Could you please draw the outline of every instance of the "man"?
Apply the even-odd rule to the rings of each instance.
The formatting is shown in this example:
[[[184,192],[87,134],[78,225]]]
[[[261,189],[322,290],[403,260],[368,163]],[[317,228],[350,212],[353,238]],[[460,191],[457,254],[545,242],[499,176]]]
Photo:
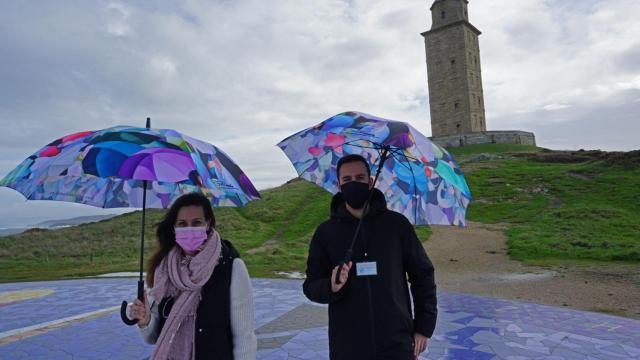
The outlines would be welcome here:
[[[373,189],[373,196],[368,211],[364,215],[364,205],[373,186],[369,166],[364,158],[358,155],[349,155],[340,159],[337,165],[337,178],[341,191],[333,197],[331,205],[331,217],[317,228],[310,244],[305,281],[303,287],[305,295],[312,301],[329,304],[329,336],[330,358],[334,360],[374,359],[405,360],[416,359],[426,348],[428,339],[432,336],[435,327],[437,312],[433,265],[427,256],[410,223],[403,215],[387,209],[384,195],[378,189]],[[359,220],[364,216],[363,223],[353,250],[352,262],[345,265],[340,275],[340,284],[334,283],[335,274],[350,244]],[[413,317],[407,281],[407,274],[413,298],[414,312]]]

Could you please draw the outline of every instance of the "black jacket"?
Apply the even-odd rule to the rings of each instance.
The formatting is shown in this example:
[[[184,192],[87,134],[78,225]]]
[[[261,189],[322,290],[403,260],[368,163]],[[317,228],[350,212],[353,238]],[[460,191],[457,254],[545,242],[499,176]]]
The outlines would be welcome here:
[[[358,220],[347,211],[341,193],[335,194],[331,204],[331,218],[318,227],[311,241],[307,263],[306,279],[303,285],[304,293],[311,301],[329,304],[329,342],[331,359],[413,359],[413,335],[415,331],[431,338],[435,327],[437,314],[436,289],[433,266],[409,221],[401,214],[387,209],[384,195],[375,188],[369,214],[364,219],[359,238],[355,242],[352,259],[353,263],[347,283],[337,294],[331,291],[330,278],[332,269],[343,260],[356,228]],[[356,276],[356,262],[377,262],[377,276]],[[412,316],[411,303],[407,281],[407,274],[416,313]]]

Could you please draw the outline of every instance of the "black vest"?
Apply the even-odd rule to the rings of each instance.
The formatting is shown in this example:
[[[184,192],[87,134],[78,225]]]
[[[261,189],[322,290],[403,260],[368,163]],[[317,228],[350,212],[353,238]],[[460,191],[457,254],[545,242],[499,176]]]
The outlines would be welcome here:
[[[201,293],[202,298],[198,306],[195,331],[195,359],[233,360],[233,338],[231,330],[230,311],[230,288],[233,260],[239,257],[238,252],[228,240],[222,240],[221,257],[210,278],[202,288]],[[174,301],[164,298],[159,307],[160,314],[169,314]],[[164,320],[161,315],[160,330],[164,324]]]

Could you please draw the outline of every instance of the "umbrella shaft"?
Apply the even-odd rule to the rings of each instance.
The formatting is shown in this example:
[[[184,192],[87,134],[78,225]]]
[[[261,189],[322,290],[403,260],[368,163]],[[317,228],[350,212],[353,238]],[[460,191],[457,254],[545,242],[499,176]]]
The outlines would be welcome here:
[[[351,259],[353,248],[358,237],[363,220],[369,210],[371,200],[372,200],[374,189],[384,164],[388,156],[389,148],[388,146],[385,146],[383,150],[373,183],[367,200],[364,205],[363,210],[362,216],[360,218],[350,245],[345,256],[345,264],[352,260]]]
[[[145,220],[146,198],[147,182],[145,179],[143,182],[143,203],[142,210],[141,231],[141,235],[140,258],[140,262],[139,281],[142,281],[143,277],[143,269],[144,247],[145,225]]]
[[[339,278],[341,272],[344,265],[351,261],[354,246],[360,231],[364,218],[369,210],[369,206],[373,196],[373,190],[380,174],[385,161],[386,161],[388,155],[389,147],[385,146],[382,154],[380,160],[369,195],[369,196],[364,205],[362,215],[359,220],[354,234],[350,245],[345,255],[344,261],[340,264],[333,280],[336,284],[340,284],[341,282]]]

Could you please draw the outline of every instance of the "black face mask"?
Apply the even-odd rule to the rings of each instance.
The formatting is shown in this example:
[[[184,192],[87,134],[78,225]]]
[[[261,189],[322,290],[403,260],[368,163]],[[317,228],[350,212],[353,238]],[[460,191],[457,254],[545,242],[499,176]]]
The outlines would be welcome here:
[[[346,183],[341,186],[341,191],[342,195],[346,202],[351,208],[356,209],[361,209],[364,205],[370,194],[369,184],[356,181],[351,181]]]

